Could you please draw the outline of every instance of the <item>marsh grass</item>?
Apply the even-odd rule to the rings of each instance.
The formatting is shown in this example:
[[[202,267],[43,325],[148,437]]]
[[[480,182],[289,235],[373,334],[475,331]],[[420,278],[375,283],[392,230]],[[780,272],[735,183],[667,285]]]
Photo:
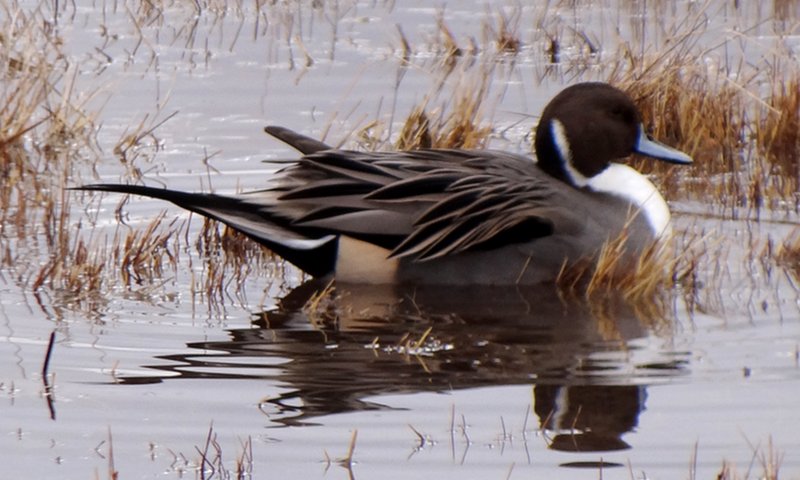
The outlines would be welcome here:
[[[671,316],[674,298],[679,294],[683,296],[685,305],[691,313],[699,298],[698,265],[706,250],[696,238],[685,234],[679,235],[671,234],[657,241],[652,242],[641,252],[632,256],[626,249],[627,235],[623,231],[619,236],[604,243],[596,257],[564,265],[556,282],[565,296],[576,296],[588,301],[590,305],[602,306],[605,299],[621,298],[637,311],[638,318],[651,320],[657,324]]]
[[[441,148],[474,149],[485,148],[492,130],[490,126],[483,120],[485,113],[485,99],[487,94],[488,86],[484,82],[475,89],[464,89],[470,93],[466,95],[457,95],[451,98],[452,104],[445,104],[426,112],[430,97],[420,106],[415,107],[404,123],[395,147],[399,150],[410,150],[424,148]]]
[[[755,122],[755,130],[754,135],[761,154],[766,161],[765,172],[778,198],[788,200],[797,207],[797,193],[800,176],[800,72],[796,71],[788,80],[771,85],[771,95],[759,111],[759,115]]]
[[[144,229],[134,229],[122,226],[117,228],[112,239],[97,238],[92,230],[85,232],[82,226],[68,228],[62,225],[54,229],[60,233],[49,250],[51,254],[34,273],[29,286],[42,308],[48,310],[47,303],[58,311],[63,309],[91,312],[103,311],[109,303],[108,293],[136,292],[138,296],[144,296],[162,283],[167,274],[175,275],[180,257],[180,243],[176,243],[183,226],[178,220],[166,221],[164,213],[155,217]],[[69,217],[62,210],[58,210],[58,222],[67,222]]]
[[[349,478],[353,478],[352,468],[354,463],[354,456],[358,434],[358,430],[354,429],[351,436],[347,451],[345,456],[332,459],[326,450],[323,452],[326,466],[324,467],[326,472],[334,462],[347,471],[349,475]]]
[[[98,111],[92,109],[99,95],[108,93],[102,88],[77,91],[76,82],[78,72],[92,67],[76,63],[61,49],[64,43],[57,31],[49,28],[52,17],[44,8],[28,10],[12,0],[2,4],[7,13],[0,21],[0,79],[0,178],[0,261],[5,275],[33,294],[44,310],[60,318],[64,310],[101,311],[108,307],[108,293],[131,292],[140,297],[158,289],[169,278],[175,278],[181,253],[189,243],[183,223],[160,214],[140,227],[119,226],[111,235],[97,232],[89,218],[75,222],[71,215],[73,194],[63,187],[78,184],[76,171],[93,167],[101,154],[96,138]],[[145,174],[141,161],[149,162],[161,149],[162,143],[155,132],[176,114],[162,114],[168,96],[154,106],[155,112],[128,126],[111,150],[124,167],[127,179],[138,180]],[[241,289],[252,264],[248,260],[264,258],[262,250],[250,246],[248,256],[241,245],[250,245],[225,232],[210,244],[208,235],[197,241],[205,248],[230,249],[232,255],[221,255],[222,263],[210,261],[202,274],[202,293],[218,295],[232,284]],[[161,7],[154,4],[152,9],[131,14],[141,40],[129,55],[134,56],[144,41],[143,24],[163,21]],[[65,15],[69,6],[64,6],[59,15]]]
[[[202,445],[194,446],[194,454],[168,451],[172,455],[173,460],[169,468],[181,478],[188,473],[194,473],[194,478],[206,480],[219,479],[234,479],[241,480],[254,478],[254,458],[252,438],[240,439],[236,454],[231,459],[230,454],[226,453],[212,422]]]
[[[209,308],[221,309],[226,303],[226,299],[234,300],[240,304],[246,305],[248,300],[245,294],[247,280],[257,275],[271,282],[286,284],[293,283],[289,280],[290,270],[282,259],[242,234],[215,221],[203,217],[203,224],[193,243],[194,249],[201,261],[201,269],[192,271],[191,290],[193,296],[200,294],[209,304]]]
[[[800,236],[797,231],[794,234],[780,242],[777,246],[771,241],[767,242],[760,256],[767,265],[767,269],[770,265],[770,261],[774,261],[776,265],[789,273],[796,284],[800,286]]]
[[[119,277],[123,286],[130,288],[135,285],[141,285],[150,283],[157,279],[163,278],[166,269],[173,271],[177,270],[180,247],[171,245],[173,238],[180,238],[180,232],[185,226],[176,219],[166,222],[164,211],[155,217],[144,229],[135,229],[128,231],[123,240],[119,238],[119,230],[111,243],[114,247],[112,254],[113,265],[119,265]]]
[[[199,478],[204,479],[221,478],[230,479],[228,478],[243,479],[252,478],[253,472],[253,459],[252,438],[250,437],[240,442],[240,453],[235,457],[233,470],[227,467],[222,447],[218,441],[212,425],[209,428],[208,434],[203,448],[196,447],[196,451],[200,455],[198,468]]]
[[[82,265],[69,272],[63,271],[63,253],[68,252],[83,261],[92,255],[83,243],[70,241],[69,202],[61,188],[84,158],[97,158],[88,153],[95,146],[94,131],[94,116],[86,107],[94,96],[78,93],[75,88],[76,67],[70,64],[61,50],[62,42],[49,27],[42,10],[25,11],[16,2],[3,5],[9,15],[3,17],[1,28],[4,47],[0,56],[0,123],[3,127],[0,133],[0,248],[3,265],[18,283],[31,286],[34,292],[56,276],[62,276],[55,284],[71,286],[87,277],[97,277],[99,271]],[[41,268],[34,258],[45,259]],[[99,286],[90,281],[91,288]]]
[[[482,32],[481,43],[476,50],[495,56],[499,59],[514,59],[520,52],[524,46],[521,37],[520,29],[523,13],[521,4],[506,7],[501,5],[493,9],[489,3],[484,13],[484,18],[482,22]]]
[[[451,30],[447,25],[444,19],[444,13],[440,11],[437,17],[438,35],[437,57],[440,59],[441,64],[448,73],[454,69],[459,60],[464,55],[464,50],[459,46],[457,41]]]
[[[338,323],[338,319],[341,315],[339,299],[340,295],[335,286],[334,280],[331,280],[324,288],[314,293],[305,303],[301,309],[314,327],[320,330],[331,328],[335,328]]]
[[[752,451],[752,455],[747,466],[743,474],[734,462],[723,460],[721,468],[716,478],[719,480],[736,480],[752,478],[753,472],[760,472],[757,478],[765,480],[778,480],[780,478],[780,470],[783,460],[784,454],[776,448],[770,436],[765,447],[760,444],[753,444],[749,439],[745,438]],[[695,473],[696,451],[692,461],[692,467],[690,470],[690,480],[694,480],[696,477]]]

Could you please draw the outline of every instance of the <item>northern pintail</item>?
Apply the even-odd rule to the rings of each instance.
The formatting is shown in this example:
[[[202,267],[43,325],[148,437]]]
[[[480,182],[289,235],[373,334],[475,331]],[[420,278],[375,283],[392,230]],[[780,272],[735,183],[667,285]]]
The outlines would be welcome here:
[[[314,277],[335,275],[338,282],[366,284],[489,285],[534,284],[554,280],[566,262],[595,258],[603,243],[625,234],[627,255],[635,255],[669,230],[670,211],[652,182],[631,167],[614,162],[635,153],[674,163],[687,164],[693,160],[687,155],[647,137],[638,111],[627,93],[604,83],[580,83],[564,89],[545,107],[536,131],[535,145],[538,162],[523,155],[487,150],[426,149],[396,152],[361,152],[337,149],[279,126],[266,127],[266,132],[298,150],[303,155],[269,179],[267,189],[229,196],[204,193],[192,193],[135,185],[109,184],[86,185],[78,189],[136,194],[167,200],[186,209],[220,221],[255,240]]]

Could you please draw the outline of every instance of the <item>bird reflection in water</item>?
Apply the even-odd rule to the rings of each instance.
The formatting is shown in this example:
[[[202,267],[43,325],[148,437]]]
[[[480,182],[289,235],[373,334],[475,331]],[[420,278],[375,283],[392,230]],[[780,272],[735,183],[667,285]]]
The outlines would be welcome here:
[[[669,323],[657,314],[645,314],[609,297],[598,304],[576,299],[565,300],[553,289],[466,288],[452,289],[436,288],[401,290],[397,286],[375,287],[340,285],[323,299],[317,296],[327,285],[315,280],[298,287],[281,300],[277,309],[254,316],[252,328],[229,330],[230,339],[187,344],[194,353],[158,356],[163,363],[147,367],[163,373],[123,378],[123,383],[138,384],[185,378],[204,379],[269,379],[284,392],[264,399],[260,406],[273,426],[311,425],[316,417],[347,412],[392,408],[367,399],[395,393],[437,392],[478,387],[532,384],[535,410],[541,429],[550,437],[550,448],[567,451],[607,451],[628,448],[622,437],[636,426],[646,398],[646,385],[686,373],[688,354],[666,350],[638,352],[644,349],[633,341],[653,335],[668,335]]]

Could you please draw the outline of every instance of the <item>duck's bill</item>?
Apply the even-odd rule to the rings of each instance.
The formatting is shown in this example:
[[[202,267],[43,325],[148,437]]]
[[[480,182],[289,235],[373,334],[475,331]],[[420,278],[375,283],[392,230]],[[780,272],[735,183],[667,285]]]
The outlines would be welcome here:
[[[637,153],[664,161],[680,164],[689,164],[693,162],[692,158],[688,155],[680,151],[649,138],[641,128],[640,130],[638,142],[634,150]]]

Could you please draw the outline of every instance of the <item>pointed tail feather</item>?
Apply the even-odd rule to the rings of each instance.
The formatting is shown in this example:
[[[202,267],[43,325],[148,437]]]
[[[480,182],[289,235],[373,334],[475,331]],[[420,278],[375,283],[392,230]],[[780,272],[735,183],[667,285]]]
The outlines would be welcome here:
[[[72,190],[113,192],[140,195],[168,201],[188,210],[221,222],[258,242],[307,273],[315,277],[324,276],[333,272],[336,260],[337,238],[332,235],[324,235],[320,237],[310,237],[292,228],[290,220],[281,218],[268,211],[264,206],[239,197],[200,193],[189,193],[166,189],[135,185],[113,184],[93,184],[74,188]]]
[[[315,153],[319,151],[329,150],[332,148],[324,143],[280,126],[268,126],[263,130],[268,134],[278,139],[297,150],[302,154],[307,155]]]

